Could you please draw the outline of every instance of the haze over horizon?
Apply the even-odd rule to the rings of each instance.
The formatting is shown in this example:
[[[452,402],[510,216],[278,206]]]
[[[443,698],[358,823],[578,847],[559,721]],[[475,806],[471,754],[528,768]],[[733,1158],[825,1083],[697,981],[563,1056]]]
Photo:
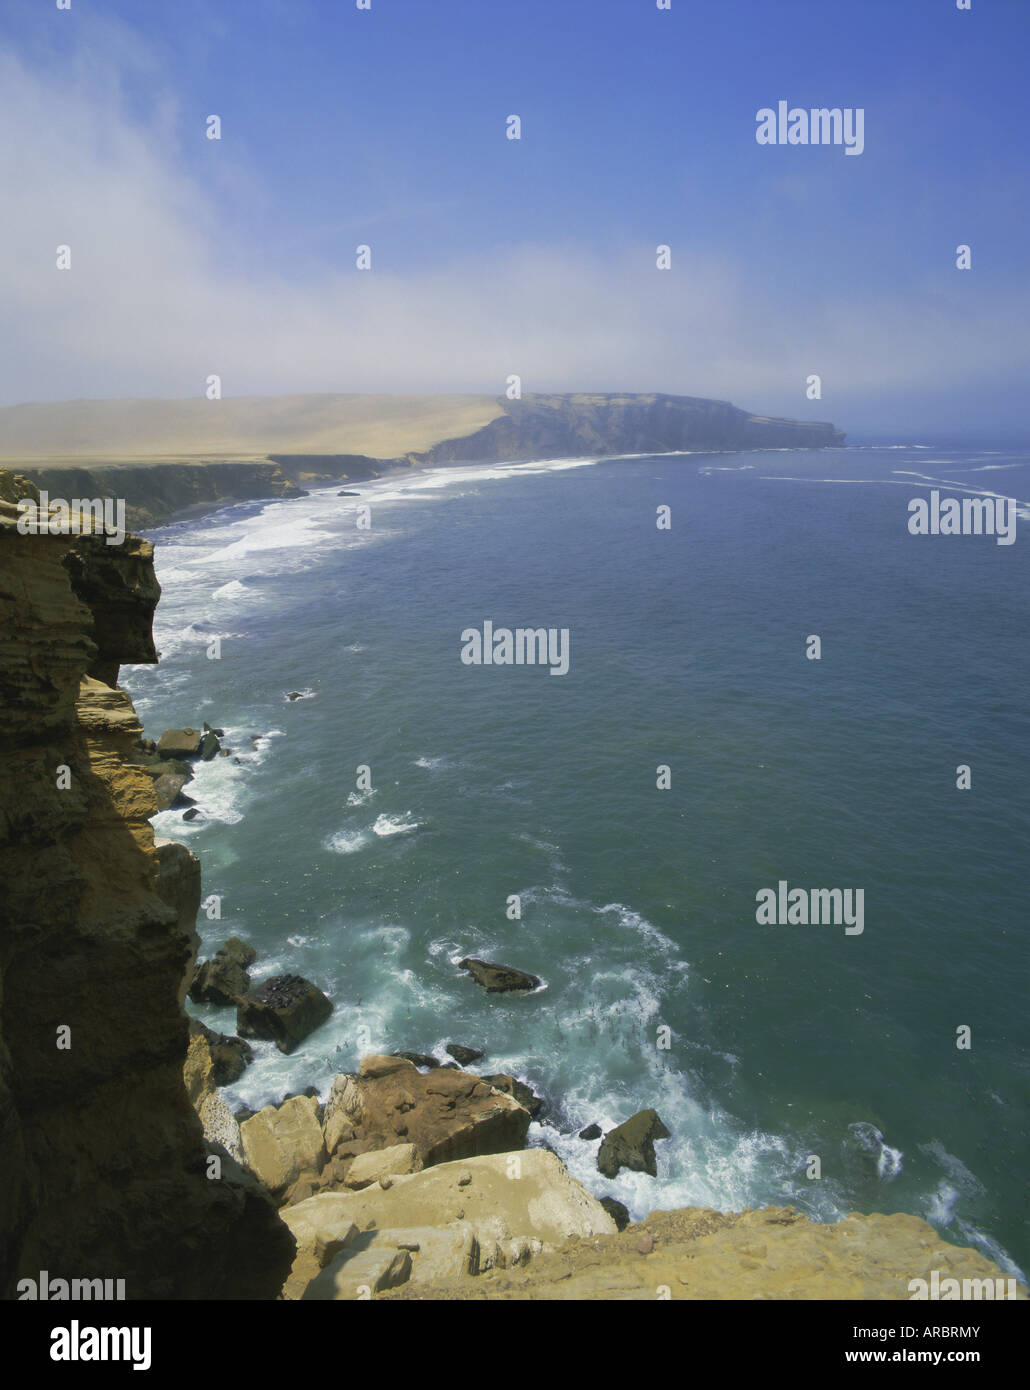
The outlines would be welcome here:
[[[528,0],[517,8],[375,0],[371,11],[301,0],[147,8],[122,0],[27,8],[0,3],[0,117],[8,134],[0,159],[7,200],[0,236],[0,405],[81,399],[202,397],[209,374],[220,376],[225,397],[331,392],[503,394],[508,375],[519,374],[524,392],[656,392],[724,398],[749,411],[833,422],[846,432],[1016,433],[1030,360],[1020,93],[1030,14],[1019,4],[976,4],[969,13],[932,0],[827,3],[817,21],[804,3],[658,9],[648,0]],[[796,106],[864,108],[865,151],[852,159],[838,146],[762,147],[755,142],[755,112],[783,99]],[[371,246],[372,270],[355,269],[357,246]],[[972,270],[956,270],[958,245],[972,247]],[[55,269],[57,246],[71,246],[71,270]],[[822,377],[822,399],[805,398],[809,374]],[[508,115],[521,116],[522,139],[506,139]],[[656,270],[657,246],[671,247],[671,270]],[[221,117],[221,140],[205,138],[209,115]]]

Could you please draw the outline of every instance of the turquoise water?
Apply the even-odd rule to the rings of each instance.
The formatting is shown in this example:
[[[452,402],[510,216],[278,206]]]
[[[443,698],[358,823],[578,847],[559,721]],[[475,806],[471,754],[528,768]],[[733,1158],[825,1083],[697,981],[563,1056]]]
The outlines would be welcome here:
[[[297,502],[243,505],[154,532],[163,595],[155,631],[162,665],[122,672],[149,734],[209,720],[240,756],[204,765],[189,788],[208,818],[190,825],[170,811],[155,818],[157,832],[183,839],[202,857],[206,893],[221,895],[221,921],[199,920],[206,948],[237,933],[261,952],[255,979],[288,970],[310,977],[334,999],[334,1017],[289,1059],[266,1044],[229,1099],[254,1106],[351,1068],[366,1050],[440,1051],[448,1041],[485,1048],[484,1069],[513,1071],[549,1099],[551,1125],[532,1127],[597,1194],[619,1196],[638,1218],[657,1206],[793,1204],[826,1221],[848,1211],[911,1211],[1016,1268],[1030,1265],[1025,1206],[1027,1064],[1025,1017],[1026,740],[1030,453],[893,447],[469,467],[357,485],[360,499],[325,489]],[[908,501],[936,488],[956,497],[996,493],[1021,500],[1018,538],[908,535]],[[673,1137],[658,1145],[659,1175],[602,1180],[576,1131],[594,1120],[608,1128],[644,1106],[657,1107]],[[461,664],[461,631],[493,624],[569,629],[571,670]],[[864,932],[848,936],[841,925],[757,925],[756,892],[778,884],[865,890]],[[485,996],[454,964],[470,953],[536,972],[544,986],[530,996]],[[206,1021],[231,1032],[232,1012],[201,1009]],[[956,790],[957,765],[971,765],[972,789]],[[805,659],[808,635],[822,637],[822,660]],[[371,530],[354,526],[359,504],[372,506]],[[656,529],[658,506],[672,507],[672,530]],[[358,766],[371,767],[372,792],[357,789]],[[973,1030],[970,1050],[955,1047],[960,1025]],[[658,766],[671,768],[671,789],[656,788]],[[506,915],[510,894],[521,897],[521,920]],[[222,659],[205,656],[219,634]]]

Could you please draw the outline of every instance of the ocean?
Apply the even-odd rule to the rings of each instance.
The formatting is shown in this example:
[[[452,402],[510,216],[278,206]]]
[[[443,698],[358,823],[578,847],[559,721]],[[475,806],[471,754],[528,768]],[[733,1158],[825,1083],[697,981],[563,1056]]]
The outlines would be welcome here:
[[[851,1211],[912,1212],[1017,1273],[1030,1267],[1025,1191],[1028,1064],[1026,1025],[1027,692],[1030,687],[1030,450],[901,445],[450,467],[313,491],[300,501],[242,504],[151,532],[163,594],[154,627],[161,665],[122,669],[148,736],[205,721],[223,729],[234,755],[201,765],[189,787],[204,819],[158,814],[155,831],[187,842],[204,864],[203,954],[238,934],[260,952],[252,979],[295,971],[331,995],[334,1016],[289,1058],[266,1043],[227,1099],[256,1108],[314,1083],[322,1093],[366,1051],[442,1052],[448,1042],[485,1049],[481,1070],[512,1072],[548,1101],[530,1142],[548,1143],[595,1194],[619,1197],[637,1219],[656,1207],[792,1205],[825,1222]],[[611,1127],[646,1106],[657,1109],[672,1137],[657,1144],[659,1174],[601,1178],[583,1126]],[[1017,536],[909,534],[909,501],[939,496],[1018,499]],[[462,663],[462,633],[485,625],[568,630],[569,667]],[[862,931],[836,923],[759,923],[756,895],[779,886],[863,891]],[[466,955],[507,962],[542,978],[532,994],[487,996],[455,963]],[[233,1011],[190,1006],[208,1024],[232,1033]]]

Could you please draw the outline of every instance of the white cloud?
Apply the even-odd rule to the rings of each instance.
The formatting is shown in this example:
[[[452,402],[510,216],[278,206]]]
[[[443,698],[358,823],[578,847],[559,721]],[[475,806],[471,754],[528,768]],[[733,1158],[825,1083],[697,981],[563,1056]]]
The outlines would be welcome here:
[[[519,373],[527,390],[657,390],[723,397],[753,409],[847,422],[849,409],[868,416],[878,395],[954,395],[982,381],[1017,380],[1029,299],[1025,283],[996,298],[920,292],[875,302],[845,287],[854,278],[845,265],[840,295],[821,303],[797,273],[790,284],[763,284],[759,269],[734,263],[717,248],[674,246],[672,272],[654,269],[654,247],[640,243],[607,258],[573,244],[491,249],[417,270],[386,264],[373,247],[373,271],[358,272],[350,250],[317,281],[294,282],[274,267],[289,261],[270,245],[268,269],[250,248],[245,269],[233,266],[231,219],[185,175],[175,135],[176,103],[162,90],[154,55],[123,29],[115,29],[70,69],[38,71],[9,52],[0,56],[0,186],[4,197],[0,229],[0,404],[88,396],[200,396],[208,373],[220,374],[227,395],[320,391],[501,391],[508,373]],[[803,382],[811,371],[824,379],[824,401],[806,401]],[[140,84],[150,92],[145,120],[129,114]],[[55,269],[56,246],[72,246],[72,271]]]

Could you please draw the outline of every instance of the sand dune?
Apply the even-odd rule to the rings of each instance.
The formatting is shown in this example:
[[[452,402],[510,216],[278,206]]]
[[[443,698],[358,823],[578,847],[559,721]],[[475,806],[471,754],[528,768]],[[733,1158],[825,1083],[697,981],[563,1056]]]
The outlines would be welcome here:
[[[55,403],[36,403],[0,408],[0,461],[6,464],[100,462],[108,464],[222,459],[231,460],[263,458],[270,454],[362,454],[377,458],[394,458],[410,452],[423,452],[442,440],[472,433],[505,412],[498,398],[479,395],[313,394],[222,399],[81,400]]]

